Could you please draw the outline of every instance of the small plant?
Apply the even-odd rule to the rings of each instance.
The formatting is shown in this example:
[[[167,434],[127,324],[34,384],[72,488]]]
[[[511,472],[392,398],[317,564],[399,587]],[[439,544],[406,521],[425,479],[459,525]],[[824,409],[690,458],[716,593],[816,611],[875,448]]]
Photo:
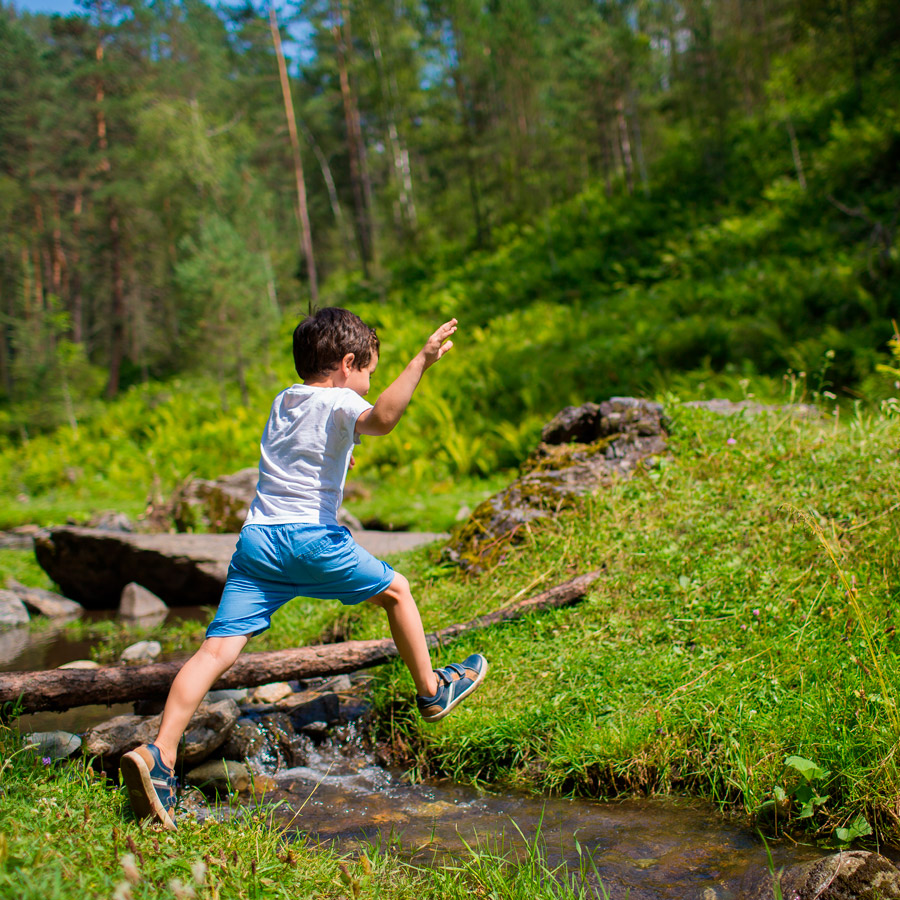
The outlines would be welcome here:
[[[830,773],[822,768],[812,761],[798,756],[790,756],[785,761],[785,766],[792,769],[801,775],[801,780],[789,795],[793,797],[801,806],[798,818],[803,819],[812,817],[816,813],[816,808],[821,806],[829,799],[829,795],[821,793],[826,779]],[[788,795],[779,786],[775,790],[776,799],[785,799]]]

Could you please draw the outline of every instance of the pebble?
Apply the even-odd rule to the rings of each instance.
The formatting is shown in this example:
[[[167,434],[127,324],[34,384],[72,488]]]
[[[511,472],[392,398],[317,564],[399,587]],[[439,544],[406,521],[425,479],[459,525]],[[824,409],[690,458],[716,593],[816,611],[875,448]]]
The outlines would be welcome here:
[[[149,663],[154,661],[161,653],[161,646],[159,642],[155,641],[141,641],[126,648],[122,653],[119,658],[121,662],[130,663]]]

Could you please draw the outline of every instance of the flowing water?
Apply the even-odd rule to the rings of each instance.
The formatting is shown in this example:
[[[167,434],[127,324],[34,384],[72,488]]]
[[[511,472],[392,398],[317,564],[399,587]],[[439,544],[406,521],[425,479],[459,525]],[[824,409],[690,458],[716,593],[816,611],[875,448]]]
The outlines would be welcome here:
[[[307,765],[276,772],[277,789],[265,799],[279,805],[275,818],[289,831],[346,851],[360,851],[373,842],[423,867],[465,852],[468,845],[519,860],[537,845],[551,870],[563,863],[572,877],[581,878],[602,898],[599,883],[613,900],[637,900],[739,898],[747,878],[766,871],[769,865],[763,840],[737,821],[729,821],[709,803],[684,799],[638,800],[605,803],[540,797],[514,792],[489,793],[443,780],[410,785],[401,771],[382,768],[349,725],[340,739],[310,749]],[[769,846],[776,869],[814,859],[828,852],[792,843],[779,843]]]

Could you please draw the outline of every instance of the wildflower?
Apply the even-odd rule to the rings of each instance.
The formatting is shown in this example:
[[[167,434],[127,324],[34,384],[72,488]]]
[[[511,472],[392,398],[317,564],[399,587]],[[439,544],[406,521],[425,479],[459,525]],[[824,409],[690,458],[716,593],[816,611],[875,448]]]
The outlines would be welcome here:
[[[761,616],[760,615],[760,609],[757,608],[752,610],[752,614],[757,617]]]
[[[51,764],[52,760],[50,757],[43,757],[41,761],[44,766],[48,766]]]
[[[745,630],[747,629],[747,625],[745,624],[741,624],[741,630]]]
[[[726,443],[729,445],[733,445],[737,443],[736,439],[732,437],[729,437]]]

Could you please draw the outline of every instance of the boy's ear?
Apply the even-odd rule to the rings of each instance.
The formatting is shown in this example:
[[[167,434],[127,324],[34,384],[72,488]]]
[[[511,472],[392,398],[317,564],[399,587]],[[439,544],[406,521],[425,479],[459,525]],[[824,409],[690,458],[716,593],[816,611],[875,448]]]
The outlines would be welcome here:
[[[340,367],[342,372],[346,377],[352,369],[355,359],[355,354],[351,352],[345,355],[341,361]]]

